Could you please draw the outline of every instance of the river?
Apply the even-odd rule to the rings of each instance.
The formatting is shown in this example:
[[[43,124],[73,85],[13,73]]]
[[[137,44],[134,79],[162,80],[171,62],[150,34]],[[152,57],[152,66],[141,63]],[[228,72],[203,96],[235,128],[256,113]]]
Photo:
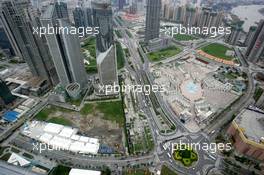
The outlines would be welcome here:
[[[246,31],[247,32],[252,25],[256,25],[255,22],[259,22],[261,20],[259,19],[264,19],[264,16],[258,11],[263,8],[264,8],[264,5],[250,5],[248,6],[238,6],[234,8],[233,8],[231,12],[236,15],[242,20],[246,22],[244,23],[243,27],[244,31]]]

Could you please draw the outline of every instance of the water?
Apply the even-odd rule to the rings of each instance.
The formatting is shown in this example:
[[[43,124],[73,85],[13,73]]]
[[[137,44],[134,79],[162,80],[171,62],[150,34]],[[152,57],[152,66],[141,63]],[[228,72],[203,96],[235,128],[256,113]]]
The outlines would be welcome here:
[[[255,22],[259,22],[261,20],[259,19],[264,19],[264,17],[258,10],[262,8],[264,8],[264,5],[250,5],[248,6],[240,6],[233,8],[231,12],[236,15],[242,20],[245,21],[245,22],[243,26],[244,31],[248,32],[251,25],[256,25]]]

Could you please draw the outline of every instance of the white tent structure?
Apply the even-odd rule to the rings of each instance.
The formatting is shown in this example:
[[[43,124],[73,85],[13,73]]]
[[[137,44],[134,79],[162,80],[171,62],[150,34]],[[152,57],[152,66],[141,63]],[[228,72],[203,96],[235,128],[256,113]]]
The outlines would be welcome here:
[[[99,171],[88,170],[80,169],[71,169],[70,173],[68,174],[71,175],[101,175],[101,172]]]

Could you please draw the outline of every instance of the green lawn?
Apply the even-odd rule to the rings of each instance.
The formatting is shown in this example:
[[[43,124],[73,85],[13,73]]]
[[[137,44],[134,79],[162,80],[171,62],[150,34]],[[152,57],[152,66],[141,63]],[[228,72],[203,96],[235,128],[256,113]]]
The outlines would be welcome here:
[[[53,117],[49,119],[49,116],[53,113],[58,112],[56,111],[67,112],[71,112],[71,110],[58,107],[54,106],[50,106],[46,107],[38,113],[35,117],[36,120],[48,122],[59,124],[66,125],[66,126],[70,126],[73,124],[70,121],[62,117]]]
[[[9,157],[10,159],[11,153],[7,153],[3,155],[0,159],[0,160],[7,161],[8,161]]]
[[[85,67],[86,71],[88,74],[93,73],[97,73],[97,66],[96,59],[90,58],[89,61],[90,64],[85,64]]]
[[[6,149],[9,147],[1,147],[0,145],[0,157],[2,155],[5,150]]]
[[[257,87],[254,93],[254,96],[253,97],[255,101],[258,101],[262,94],[263,94],[264,90],[262,88],[258,87],[258,89]]]
[[[69,120],[62,117],[54,117],[50,118],[47,122],[52,123],[63,125],[68,126],[72,126],[72,122]]]
[[[177,175],[177,174],[167,167],[168,166],[163,165],[161,171],[161,175]]]
[[[0,65],[0,69],[3,69],[7,67],[7,65]]]
[[[153,61],[156,62],[167,58],[170,57],[174,56],[180,53],[181,51],[181,49],[175,46],[171,46],[169,47],[164,49],[158,50],[160,51],[152,52],[147,54],[149,59],[151,60],[149,61]]]
[[[115,30],[115,32],[118,38],[122,38],[122,34],[119,32],[121,31]]]
[[[192,165],[192,164],[198,160],[198,154],[193,150],[189,148],[186,148],[187,145],[180,145],[183,146],[182,149],[180,149],[176,150],[173,154],[173,158],[177,161],[180,161],[184,166],[188,167]]]
[[[124,124],[124,113],[122,103],[121,101],[112,101],[108,102],[98,102],[85,104],[83,108],[81,109],[81,113],[82,115],[95,114],[96,116],[96,112],[99,112],[104,114],[104,119],[116,122],[121,126],[125,125]]]
[[[84,41],[84,46],[83,44],[82,49],[88,50],[89,51],[91,56],[95,58],[96,58],[96,38],[94,37],[90,38],[89,38]]]
[[[56,167],[52,170],[52,171],[50,175],[68,175],[71,169],[70,167],[67,167],[60,165]]]
[[[176,34],[174,37],[175,39],[179,41],[183,41],[196,40],[197,38],[191,35],[183,34]]]
[[[83,108],[81,109],[80,113],[83,115],[87,115],[92,113],[93,111],[93,109],[94,105],[90,103],[86,103],[88,104],[85,104]]]
[[[50,113],[51,115],[52,111],[52,110],[48,108],[44,108],[43,110],[38,113],[35,117],[36,120],[43,121],[47,120]]]
[[[226,56],[226,51],[229,50],[234,50],[232,49],[231,49],[221,44],[216,43],[212,43],[214,44],[211,44],[200,49],[210,55],[220,58],[224,59],[229,61],[234,59],[234,57],[230,56]]]
[[[124,67],[125,59],[125,57],[123,49],[120,43],[118,42],[116,42],[116,47],[117,61],[117,68],[120,69]]]

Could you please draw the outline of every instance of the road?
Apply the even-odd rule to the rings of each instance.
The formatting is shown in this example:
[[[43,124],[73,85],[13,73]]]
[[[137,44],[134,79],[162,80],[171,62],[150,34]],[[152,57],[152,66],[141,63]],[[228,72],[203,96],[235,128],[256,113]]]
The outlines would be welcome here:
[[[132,167],[135,165],[146,165],[156,167],[162,163],[167,165],[180,174],[192,175],[205,174],[214,167],[219,156],[218,155],[201,149],[197,150],[200,159],[190,168],[182,166],[182,165],[172,160],[170,147],[164,149],[165,144],[179,143],[180,141],[188,143],[197,143],[210,144],[213,140],[213,135],[209,134],[213,130],[219,128],[229,121],[233,115],[240,111],[240,109],[250,104],[255,89],[255,85],[252,76],[256,72],[256,68],[246,64],[245,60],[242,61],[242,68],[248,75],[249,84],[246,93],[234,104],[230,107],[231,111],[225,111],[206,128],[205,131],[200,131],[196,133],[192,133],[185,128],[184,124],[179,121],[179,119],[159,93],[155,93],[159,105],[162,110],[170,121],[176,125],[176,130],[168,134],[161,133],[162,129],[158,122],[152,105],[146,107],[146,103],[150,100],[149,96],[142,93],[137,94],[140,108],[146,115],[155,142],[154,150],[149,154],[147,154],[137,157],[128,156],[124,157],[113,157],[91,156],[62,151],[44,151],[40,154],[37,150],[33,151],[35,155],[42,156],[56,161],[63,164],[86,168],[89,165],[97,167],[98,166],[108,166],[112,169],[116,169],[117,173],[119,168]],[[153,78],[149,70],[149,62],[147,57],[141,48],[137,40],[128,36],[126,30],[129,28],[122,26],[117,26],[123,36],[122,42],[126,45],[133,58],[131,60],[133,67],[132,67],[126,63],[125,65],[127,70],[134,76],[137,84],[145,85],[143,81],[145,75],[151,84],[153,84]],[[15,145],[30,152],[33,150],[32,140],[19,135],[10,142]],[[196,49],[219,39],[218,37],[214,39],[208,39],[207,42],[203,42],[191,48],[187,47],[184,52],[176,56],[163,61],[165,63],[167,63],[185,56],[192,52]],[[42,102],[28,113],[29,118],[38,111],[45,105],[45,101]],[[144,64],[142,61],[138,51],[139,50],[144,59]],[[241,58],[241,53],[237,55]]]

